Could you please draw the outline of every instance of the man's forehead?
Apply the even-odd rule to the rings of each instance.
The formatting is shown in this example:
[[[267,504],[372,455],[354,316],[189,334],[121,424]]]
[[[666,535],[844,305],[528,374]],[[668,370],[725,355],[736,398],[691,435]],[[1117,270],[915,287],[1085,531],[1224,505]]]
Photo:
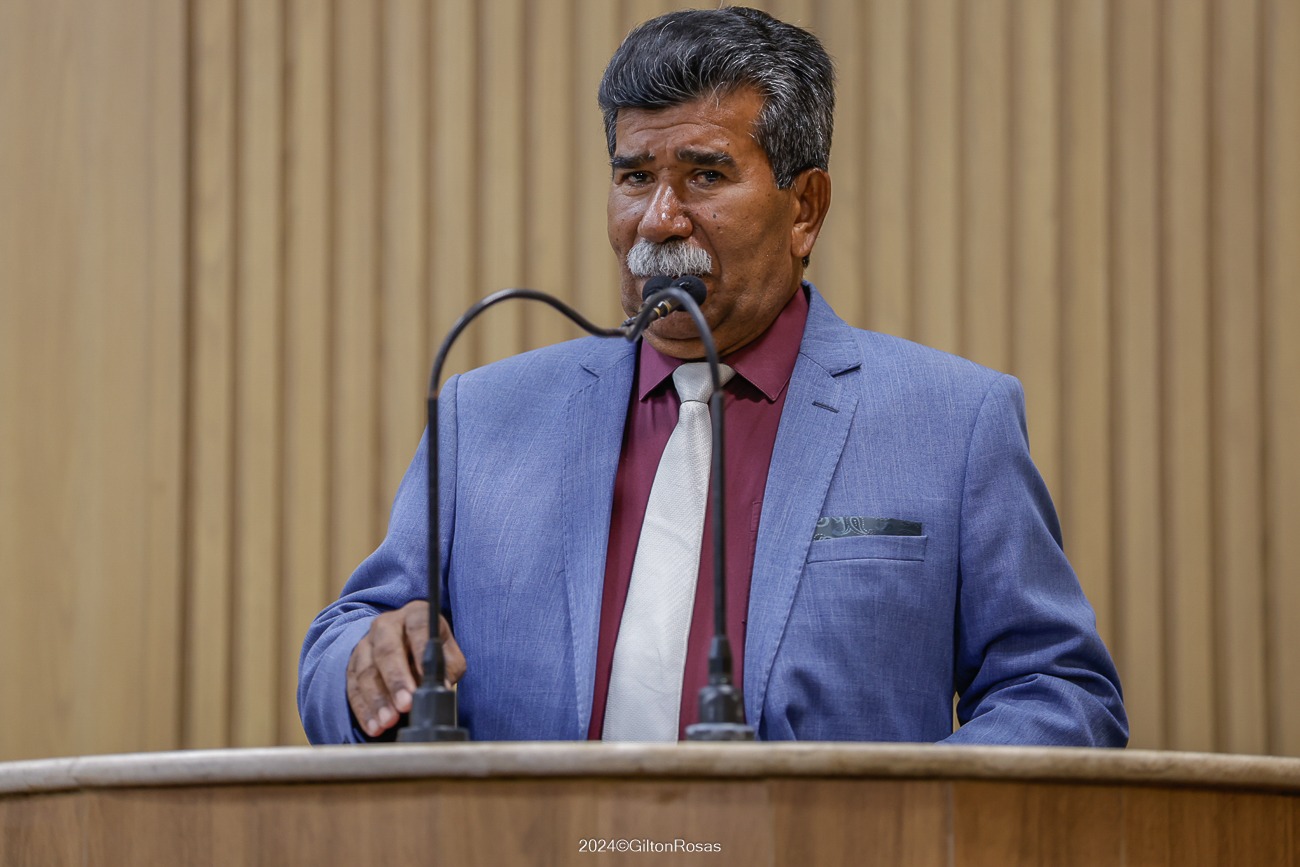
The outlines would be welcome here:
[[[615,123],[615,159],[620,162],[633,158],[642,163],[671,157],[684,162],[705,165],[733,164],[740,155],[759,146],[756,133],[756,118],[761,105],[741,94],[733,94],[718,100],[712,96],[679,105],[653,109],[629,108],[620,110]]]

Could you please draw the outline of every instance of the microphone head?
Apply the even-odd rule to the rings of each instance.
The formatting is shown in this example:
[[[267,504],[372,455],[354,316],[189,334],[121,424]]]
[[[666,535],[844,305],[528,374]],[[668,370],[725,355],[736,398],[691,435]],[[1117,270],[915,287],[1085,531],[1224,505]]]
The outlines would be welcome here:
[[[673,284],[672,278],[664,275],[658,275],[648,278],[643,288],[642,295],[643,304],[654,294],[667,288]]]
[[[692,275],[683,275],[672,281],[669,285],[683,290],[699,305],[703,304],[707,294],[707,290],[705,284],[698,276]]]

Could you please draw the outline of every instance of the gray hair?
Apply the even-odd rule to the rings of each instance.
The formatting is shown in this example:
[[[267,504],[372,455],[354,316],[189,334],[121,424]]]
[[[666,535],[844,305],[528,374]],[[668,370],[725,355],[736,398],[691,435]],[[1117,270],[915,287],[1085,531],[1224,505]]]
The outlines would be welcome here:
[[[610,156],[615,152],[615,125],[620,108],[661,109],[679,105],[707,95],[723,95],[746,86],[755,87],[764,97],[764,104],[754,128],[756,141],[767,155],[778,188],[789,188],[798,173],[809,168],[828,169],[834,110],[834,73],[831,61],[818,39],[809,32],[749,7],[730,7],[713,10],[687,10],[670,13],[641,24],[627,36],[608,64],[598,91]]]

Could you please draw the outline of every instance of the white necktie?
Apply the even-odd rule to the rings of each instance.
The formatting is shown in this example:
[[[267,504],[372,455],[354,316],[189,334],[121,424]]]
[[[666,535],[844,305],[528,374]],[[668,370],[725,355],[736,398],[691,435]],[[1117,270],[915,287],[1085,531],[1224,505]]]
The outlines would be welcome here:
[[[679,366],[672,375],[681,403],[679,418],[663,453],[651,489],[614,652],[602,739],[613,741],[677,741],[685,658],[698,578],[705,511],[712,456],[711,422],[708,401],[714,388],[707,363],[690,363]],[[734,374],[734,370],[722,364],[720,379],[724,385]]]

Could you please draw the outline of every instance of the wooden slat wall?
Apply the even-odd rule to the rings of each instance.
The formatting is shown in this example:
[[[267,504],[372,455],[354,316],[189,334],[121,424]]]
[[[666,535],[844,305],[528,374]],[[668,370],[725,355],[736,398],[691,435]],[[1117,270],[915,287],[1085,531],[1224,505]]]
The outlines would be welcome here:
[[[1165,379],[1163,395],[1165,416],[1179,421],[1164,428],[1160,470],[1164,478],[1162,554],[1171,580],[1166,584],[1168,624],[1166,690],[1168,705],[1179,711],[1169,716],[1168,744],[1177,749],[1215,742],[1215,692],[1207,675],[1214,666],[1213,586],[1211,491],[1211,429],[1209,316],[1208,227],[1208,84],[1209,16],[1205,2],[1172,4],[1165,17],[1161,73],[1164,90],[1160,119],[1164,141],[1160,172],[1163,253],[1159,264],[1163,274],[1161,356]]]
[[[657,0],[453,3],[448,0],[131,0],[114,4],[0,0],[0,583],[0,680],[7,692],[0,758],[116,750],[301,742],[293,698],[298,648],[308,622],[382,536],[390,500],[420,435],[425,377],[439,338],[476,297],[524,284],[561,294],[599,322],[621,319],[605,231],[606,157],[594,89],[611,50],[634,23],[676,5]],[[777,0],[757,4],[822,34],[840,74],[832,212],[810,274],[848,321],[913,338],[1019,375],[1026,387],[1032,448],[1060,508],[1068,548],[1122,670],[1136,746],[1300,755],[1300,363],[1300,1],[1280,0]],[[574,335],[573,329],[537,306],[496,309],[451,357],[456,370]]]
[[[1295,241],[1300,232],[1300,98],[1300,2],[1275,2],[1265,8],[1263,163],[1265,175],[1261,189],[1268,191],[1263,206],[1264,367],[1266,387],[1262,409],[1266,417],[1265,436],[1265,593],[1267,601],[1268,747],[1277,754],[1300,755],[1300,689],[1300,640],[1296,639],[1295,622],[1300,602],[1300,534],[1293,532],[1300,514],[1300,452],[1293,444],[1300,442],[1300,388],[1296,388],[1300,364],[1300,342],[1295,338],[1300,325],[1300,252]]]
[[[71,0],[35,3],[1,0],[0,5],[0,691],[0,758],[153,748],[178,742],[182,648],[181,607],[188,452],[184,447],[186,327],[190,315],[186,271],[186,18],[177,3],[86,4]]]
[[[277,655],[279,550],[283,499],[281,471],[282,381],[278,373],[282,343],[284,226],[283,143],[284,92],[279,75],[284,43],[284,9],[280,4],[254,3],[239,10],[239,40],[246,47],[236,73],[238,101],[248,108],[238,129],[238,235],[236,325],[241,347],[235,370],[235,514],[232,636],[239,651],[233,658],[230,742],[241,746],[273,742],[277,735],[274,715],[265,713],[282,687],[277,666],[266,664]]]

